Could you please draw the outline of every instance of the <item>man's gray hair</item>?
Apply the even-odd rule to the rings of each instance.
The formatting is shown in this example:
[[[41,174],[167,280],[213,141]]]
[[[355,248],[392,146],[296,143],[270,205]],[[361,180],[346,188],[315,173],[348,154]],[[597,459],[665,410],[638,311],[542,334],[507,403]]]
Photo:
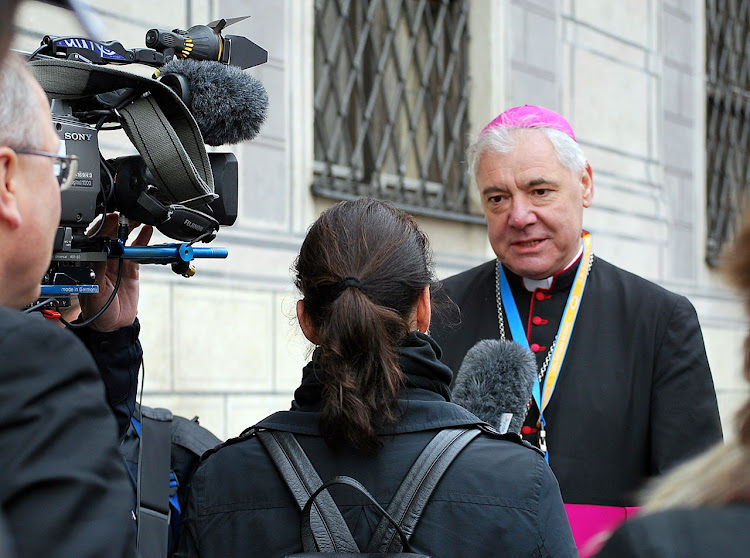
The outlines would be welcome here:
[[[2,62],[0,66],[0,145],[38,149],[44,140],[44,131],[38,117],[38,105],[37,97],[32,90],[34,79],[23,60],[17,54],[9,53]]]
[[[587,161],[583,152],[578,143],[567,134],[557,129],[541,127],[520,127],[494,126],[483,131],[467,149],[468,169],[471,179],[476,183],[476,176],[479,159],[484,153],[499,154],[510,154],[521,140],[517,131],[522,130],[536,129],[544,133],[552,144],[555,152],[560,163],[567,168],[576,176],[582,175],[586,171]]]

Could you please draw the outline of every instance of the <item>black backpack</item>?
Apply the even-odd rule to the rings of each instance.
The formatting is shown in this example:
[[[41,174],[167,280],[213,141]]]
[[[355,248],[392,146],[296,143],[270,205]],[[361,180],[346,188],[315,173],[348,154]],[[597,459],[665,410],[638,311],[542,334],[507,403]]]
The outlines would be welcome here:
[[[430,558],[425,555],[411,552],[409,540],[433,491],[444,473],[461,450],[481,432],[481,426],[473,427],[440,430],[427,445],[408,472],[386,510],[380,506],[364,486],[349,476],[336,476],[324,484],[293,434],[274,430],[258,430],[256,435],[264,446],[302,511],[301,534],[304,552],[291,555],[286,558],[311,558],[321,552],[333,557],[364,556],[379,557]],[[361,552],[338,508],[326,489],[335,484],[345,484],[359,491],[373,503],[383,515],[377,526],[365,551]]]
[[[197,417],[190,420],[180,416],[175,416],[168,410],[137,405],[129,427],[120,447],[134,487],[134,506],[138,531],[137,544],[140,558],[166,558],[175,552],[179,538],[180,518],[187,485],[195,470],[203,453],[222,442],[208,430],[200,425]]]

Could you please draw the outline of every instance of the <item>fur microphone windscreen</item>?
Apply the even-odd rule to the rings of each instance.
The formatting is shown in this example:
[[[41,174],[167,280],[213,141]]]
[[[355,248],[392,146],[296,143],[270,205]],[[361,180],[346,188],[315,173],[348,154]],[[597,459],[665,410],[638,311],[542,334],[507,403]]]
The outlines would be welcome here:
[[[500,431],[519,432],[523,424],[531,397],[534,378],[537,373],[535,355],[511,340],[480,340],[467,353],[460,367],[452,392],[452,400],[471,412]],[[509,426],[503,423],[503,415],[512,413]]]
[[[269,102],[267,92],[259,80],[235,66],[228,66],[215,61],[202,61],[175,58],[160,68],[158,73],[161,78],[172,75],[182,76],[187,83],[187,94],[178,91],[195,119],[206,144],[214,146],[237,143],[253,139],[258,133],[265,120]],[[173,81],[164,81],[172,86]]]

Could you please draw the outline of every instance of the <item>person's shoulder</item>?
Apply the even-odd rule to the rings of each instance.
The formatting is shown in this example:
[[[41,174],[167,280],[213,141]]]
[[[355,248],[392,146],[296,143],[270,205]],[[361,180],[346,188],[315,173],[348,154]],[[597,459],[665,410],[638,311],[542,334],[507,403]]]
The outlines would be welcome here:
[[[316,413],[283,410],[275,412],[253,425],[247,428],[237,436],[227,440],[204,453],[201,459],[201,464],[211,461],[213,467],[220,463],[230,463],[235,460],[242,460],[255,457],[260,453],[264,458],[267,454],[257,436],[258,432],[264,430],[272,430],[292,433],[296,435],[306,435],[319,436],[319,431]]]
[[[498,450],[509,454],[533,461],[540,458],[544,460],[544,455],[542,451],[525,440],[517,433],[498,434],[492,427],[485,426],[482,430],[482,434],[476,438],[475,443],[478,445],[474,447],[501,448]]]
[[[199,464],[194,474],[194,478],[223,478],[227,475],[233,475],[249,463],[257,464],[261,461],[265,461],[267,454],[257,438],[257,429],[252,426],[238,436],[230,438],[209,449],[201,455]]]
[[[494,279],[496,260],[489,261],[459,273],[449,276],[440,282],[450,291],[454,289],[458,289],[469,286],[478,281],[483,281],[491,277],[494,284]]]
[[[454,274],[446,278],[441,282],[446,283],[455,283],[470,280],[478,276],[486,275],[490,273],[494,274],[496,264],[496,260],[490,260],[467,270]]]
[[[559,490],[559,486],[555,477],[541,452],[518,437],[480,435],[464,448],[447,474],[444,490],[453,491],[459,485],[463,494],[482,495],[490,500],[497,499],[512,508],[526,508],[530,503],[540,501],[549,490]]]
[[[19,327],[32,327],[44,323],[44,319],[40,316],[36,315],[28,314],[16,309],[0,306],[0,331],[9,330]]]
[[[632,521],[634,526],[651,526],[655,528],[674,530],[687,533],[706,525],[721,525],[729,531],[736,529],[741,530],[743,525],[747,525],[750,520],[750,504],[742,502],[719,506],[708,506],[693,508],[679,508],[660,511],[648,515],[636,516]]]
[[[26,314],[12,309],[0,308],[0,351],[3,355],[3,361],[0,365],[5,382],[18,380],[24,383],[33,382],[54,383],[92,379],[99,381],[97,369],[92,357],[80,340],[69,331],[48,322],[43,316]]]
[[[683,295],[676,293],[660,285],[653,281],[617,266],[597,256],[591,272],[601,275],[609,285],[620,285],[624,288],[628,288],[635,292],[643,295],[675,301],[684,299],[687,300]]]
[[[518,434],[491,435],[485,432],[470,443],[462,452],[463,462],[473,462],[475,468],[490,475],[508,474],[517,477],[534,477],[548,469],[542,451],[523,440]]]
[[[602,558],[609,558],[629,556],[675,558],[688,555],[705,556],[691,552],[696,548],[712,548],[712,555],[723,556],[734,556],[743,555],[750,543],[750,534],[745,527],[750,519],[750,505],[743,503],[734,505],[703,507],[687,509],[671,509],[637,516],[621,525],[605,544],[598,555]]]
[[[52,336],[56,334],[65,334],[65,329],[54,324],[37,312],[27,313],[16,309],[0,306],[0,331],[7,331],[22,328],[24,332],[35,332],[40,331],[48,334]]]
[[[10,308],[0,307],[0,344],[4,345],[4,350],[22,349],[27,350],[31,344],[39,351],[46,352],[44,348],[55,347],[71,343],[77,348],[80,342],[66,330],[51,323],[40,315],[36,314],[27,314]]]

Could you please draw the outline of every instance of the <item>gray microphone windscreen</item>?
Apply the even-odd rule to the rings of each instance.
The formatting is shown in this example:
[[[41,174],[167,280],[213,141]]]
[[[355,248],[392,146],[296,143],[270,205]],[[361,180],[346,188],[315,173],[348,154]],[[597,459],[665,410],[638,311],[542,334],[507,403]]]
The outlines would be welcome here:
[[[531,397],[534,380],[537,373],[535,355],[530,351],[511,340],[487,340],[477,342],[466,354],[459,369],[452,392],[452,400],[471,412],[500,431],[504,433],[503,414],[513,413],[507,431],[519,433],[523,424]]]
[[[256,136],[265,120],[269,101],[266,90],[259,80],[235,66],[228,66],[216,61],[204,61],[174,58],[158,70],[161,77],[175,74],[184,77],[187,82],[189,94],[185,103],[194,117],[206,144],[214,146],[233,144],[252,139]]]

